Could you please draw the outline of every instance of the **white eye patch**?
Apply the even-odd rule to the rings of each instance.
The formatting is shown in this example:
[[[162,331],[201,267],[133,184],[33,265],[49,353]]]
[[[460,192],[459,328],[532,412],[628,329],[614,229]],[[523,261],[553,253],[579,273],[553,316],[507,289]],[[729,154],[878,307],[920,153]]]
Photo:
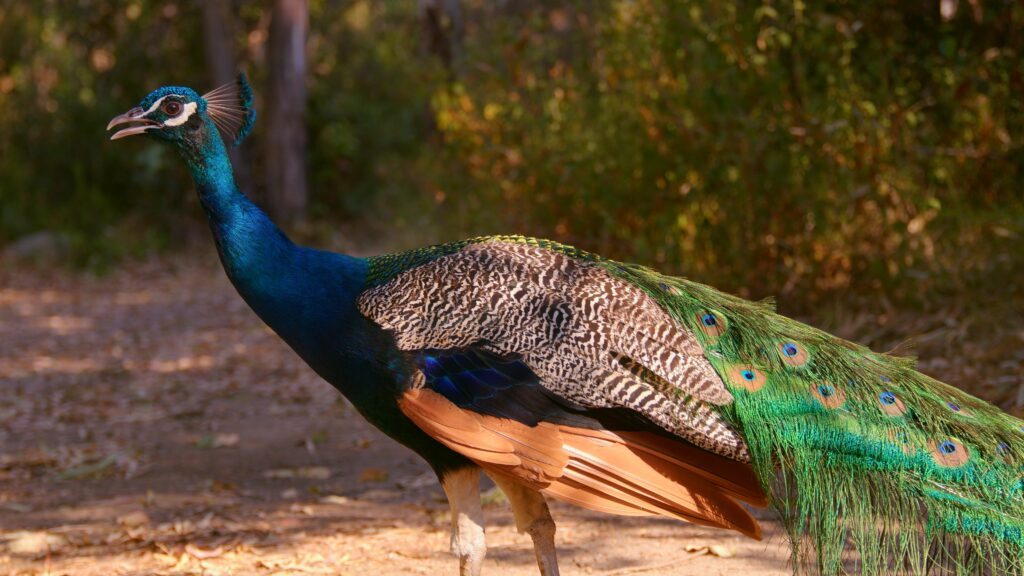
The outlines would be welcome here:
[[[194,102],[188,102],[183,107],[182,111],[176,116],[165,121],[164,126],[178,126],[185,123],[197,109],[197,104]]]
[[[181,112],[177,116],[170,118],[163,123],[164,126],[178,126],[185,123],[197,109],[197,105],[194,101],[184,104]],[[138,116],[142,117],[146,116],[158,108],[167,97],[172,95],[168,95],[160,98],[156,101],[145,111]]]

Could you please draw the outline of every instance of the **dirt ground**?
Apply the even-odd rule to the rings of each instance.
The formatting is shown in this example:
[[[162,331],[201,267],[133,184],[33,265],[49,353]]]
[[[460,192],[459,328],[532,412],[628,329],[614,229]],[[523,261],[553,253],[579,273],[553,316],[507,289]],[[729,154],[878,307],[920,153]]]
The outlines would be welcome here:
[[[339,393],[318,378],[244,306],[212,259],[191,257],[136,264],[99,279],[68,273],[0,271],[0,575],[354,574],[456,574],[457,562],[448,553],[448,513],[442,492],[425,463],[365,423]],[[730,533],[659,519],[611,517],[555,503],[557,537],[563,574],[788,575],[787,547],[777,525],[765,513],[767,540],[758,543]],[[1013,394],[1024,395],[1021,373],[1024,327],[1001,332],[999,350],[963,347],[965,331],[937,318],[938,332],[927,326],[904,327],[929,336],[932,374],[990,384],[990,399],[1014,404]],[[515,533],[510,513],[499,492],[487,492],[487,574],[536,575],[529,537]],[[976,362],[949,362],[947,351],[969,351]],[[878,325],[850,322],[853,332],[877,331]],[[1001,363],[989,361],[984,354],[1003,354]]]

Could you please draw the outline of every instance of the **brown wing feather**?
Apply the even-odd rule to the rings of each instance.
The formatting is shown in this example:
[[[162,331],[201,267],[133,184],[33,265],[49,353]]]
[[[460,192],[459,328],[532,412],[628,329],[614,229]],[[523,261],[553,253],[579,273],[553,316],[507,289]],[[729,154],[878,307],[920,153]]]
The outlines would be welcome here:
[[[502,357],[517,357],[530,368],[544,387],[565,399],[588,408],[624,408],[638,412],[667,431],[705,449],[743,462],[750,459],[744,439],[713,406],[730,404],[734,398],[705,355],[695,335],[639,287],[617,277],[597,264],[533,245],[494,241],[467,245],[460,250],[409,269],[361,294],[357,305],[364,316],[394,334],[396,346],[406,351],[458,349],[473,346]]]
[[[740,500],[757,507],[763,508],[768,506],[767,498],[750,465],[720,456],[692,445],[676,441],[650,432],[628,431],[615,433],[635,451],[644,453],[690,471],[713,483],[721,490]]]
[[[471,459],[490,473],[501,474],[552,496],[589,509],[621,515],[661,515],[710,526],[732,529],[759,540],[761,528],[739,501],[764,507],[765,497],[750,466],[656,434],[641,432],[618,432],[582,429],[544,422],[531,427],[512,420],[485,415],[460,408],[439,394],[427,389],[414,389],[406,392],[398,403],[402,411],[422,429],[447,446]]]

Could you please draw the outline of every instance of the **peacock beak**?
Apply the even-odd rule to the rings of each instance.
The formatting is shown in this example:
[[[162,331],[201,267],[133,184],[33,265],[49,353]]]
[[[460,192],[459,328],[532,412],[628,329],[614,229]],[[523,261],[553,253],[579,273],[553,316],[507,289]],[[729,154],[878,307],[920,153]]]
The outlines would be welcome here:
[[[144,112],[141,108],[136,107],[123,114],[114,117],[108,124],[106,128],[108,131],[114,127],[126,124],[133,124],[114,133],[109,140],[115,140],[129,136],[143,133],[152,128],[159,128],[161,123],[142,117]]]

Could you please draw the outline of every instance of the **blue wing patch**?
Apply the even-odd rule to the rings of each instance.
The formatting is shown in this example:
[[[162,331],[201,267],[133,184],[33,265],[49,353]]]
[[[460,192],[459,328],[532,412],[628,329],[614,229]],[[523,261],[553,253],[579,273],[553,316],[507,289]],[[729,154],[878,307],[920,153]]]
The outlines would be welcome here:
[[[426,378],[426,386],[444,396],[459,407],[496,416],[513,419],[532,426],[565,401],[555,402],[554,396],[542,386],[537,375],[523,361],[513,358],[504,358],[479,349],[470,348],[455,350],[423,350],[416,355],[416,365]]]

